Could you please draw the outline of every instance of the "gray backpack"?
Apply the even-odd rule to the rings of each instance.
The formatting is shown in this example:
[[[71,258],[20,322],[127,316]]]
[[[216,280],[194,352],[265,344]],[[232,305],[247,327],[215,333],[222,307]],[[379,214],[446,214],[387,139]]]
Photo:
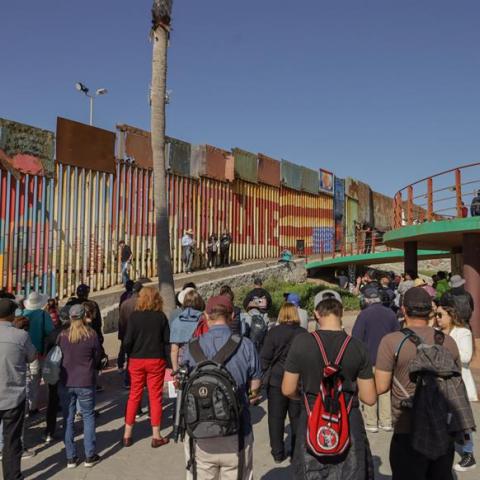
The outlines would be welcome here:
[[[445,335],[440,331],[435,331],[435,345],[430,345],[425,343],[423,339],[410,329],[406,328],[400,331],[405,335],[396,351],[395,356],[395,362],[405,341],[411,341],[416,347],[417,351],[416,355],[409,364],[409,372],[410,380],[416,385],[414,395],[410,395],[395,376],[393,381],[405,396],[401,403],[401,407],[405,409],[411,409],[412,427],[411,442],[413,449],[430,459],[434,460],[447,453],[454,436],[462,436],[463,432],[476,427],[465,387],[461,375],[461,369],[456,363],[450,351],[443,346]]]

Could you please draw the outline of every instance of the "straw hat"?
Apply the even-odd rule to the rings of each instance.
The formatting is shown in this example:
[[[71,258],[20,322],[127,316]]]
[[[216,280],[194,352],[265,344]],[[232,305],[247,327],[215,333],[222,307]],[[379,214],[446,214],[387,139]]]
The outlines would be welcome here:
[[[39,293],[40,292],[31,292],[28,296],[26,300],[24,301],[24,305],[27,310],[36,310],[41,309],[47,304],[48,300],[48,295]]]

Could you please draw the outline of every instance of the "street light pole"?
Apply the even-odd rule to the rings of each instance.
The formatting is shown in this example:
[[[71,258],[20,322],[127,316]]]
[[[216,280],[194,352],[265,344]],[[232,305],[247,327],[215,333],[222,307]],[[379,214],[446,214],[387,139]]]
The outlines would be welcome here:
[[[90,120],[89,122],[90,126],[93,126],[93,117],[94,101],[94,97],[91,95],[89,95],[90,103]]]
[[[89,122],[90,126],[93,126],[93,121],[94,101],[95,97],[102,95],[104,95],[108,93],[107,89],[103,88],[100,88],[96,90],[94,94],[90,94],[89,92],[89,88],[80,82],[76,82],[76,89],[80,92],[85,94],[89,99],[90,109]]]

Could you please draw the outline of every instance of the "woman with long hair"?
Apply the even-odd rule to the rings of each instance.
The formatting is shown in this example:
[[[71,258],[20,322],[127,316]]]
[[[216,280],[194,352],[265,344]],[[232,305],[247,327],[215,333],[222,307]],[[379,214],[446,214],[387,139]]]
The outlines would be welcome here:
[[[151,287],[143,287],[139,293],[135,309],[128,322],[124,340],[124,347],[129,359],[128,368],[131,380],[131,387],[126,410],[123,446],[130,447],[133,443],[133,428],[145,385],[147,386],[149,397],[152,432],[151,447],[156,448],[161,447],[169,442],[168,438],[163,438],[160,433],[162,414],[162,396],[166,365],[166,350],[170,340],[170,333],[168,320],[162,310],[163,306],[163,301],[157,288]]]
[[[85,309],[83,305],[78,304],[71,307],[69,311],[70,327],[59,333],[57,341],[63,355],[59,384],[59,392],[64,418],[64,438],[67,460],[67,468],[75,468],[78,464],[78,460],[75,442],[74,421],[78,403],[82,416],[84,431],[85,467],[92,467],[101,459],[96,453],[95,414],[94,410],[95,400],[96,369],[100,361],[102,350],[96,333],[85,321]]]
[[[435,313],[437,326],[444,334],[449,335],[456,341],[460,355],[460,359],[462,363],[462,378],[465,384],[469,400],[472,401],[478,401],[478,397],[476,387],[472,373],[469,367],[474,351],[474,343],[473,336],[471,331],[459,316],[453,305],[441,299]],[[476,463],[473,454],[474,447],[473,442],[473,437],[471,432],[466,434],[463,445],[461,445],[463,453],[460,462],[453,467],[457,471],[465,471],[470,470],[476,467]]]
[[[291,429],[291,456],[295,445],[296,430],[301,410],[300,402],[283,396],[281,389],[282,380],[284,372],[284,363],[293,340],[298,335],[307,331],[301,327],[298,311],[295,305],[287,302],[280,309],[277,325],[268,332],[261,353],[262,369],[264,373],[264,384],[267,390],[268,402],[268,422],[271,451],[275,463],[282,463],[287,457],[284,442],[285,419],[288,412]]]

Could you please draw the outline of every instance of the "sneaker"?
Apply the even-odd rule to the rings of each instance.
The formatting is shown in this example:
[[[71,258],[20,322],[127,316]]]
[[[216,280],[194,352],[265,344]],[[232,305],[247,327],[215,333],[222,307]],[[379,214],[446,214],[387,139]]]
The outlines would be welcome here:
[[[377,433],[378,432],[378,428],[375,426],[366,426],[365,428],[367,432],[373,433]]]
[[[137,419],[139,419],[145,414],[143,410],[140,408],[136,414],[135,417]]]
[[[101,459],[99,455],[96,454],[91,457],[89,457],[85,460],[84,465],[85,467],[90,468],[97,464]]]
[[[21,459],[28,459],[33,458],[36,454],[34,450],[24,449],[22,453]]]
[[[72,469],[77,467],[79,463],[78,457],[75,457],[71,459],[67,459],[67,469]]]
[[[464,453],[459,463],[458,463],[454,466],[454,470],[460,472],[468,471],[473,469],[476,468],[476,462],[472,453]]]
[[[287,455],[283,454],[284,455],[274,456],[273,457],[274,461],[276,464],[280,464],[284,462],[287,458]]]
[[[391,432],[393,431],[393,427],[390,425],[384,426],[380,425],[380,429],[386,432]]]
[[[45,444],[49,444],[53,443],[54,439],[53,435],[47,434],[45,434],[43,438]]]

